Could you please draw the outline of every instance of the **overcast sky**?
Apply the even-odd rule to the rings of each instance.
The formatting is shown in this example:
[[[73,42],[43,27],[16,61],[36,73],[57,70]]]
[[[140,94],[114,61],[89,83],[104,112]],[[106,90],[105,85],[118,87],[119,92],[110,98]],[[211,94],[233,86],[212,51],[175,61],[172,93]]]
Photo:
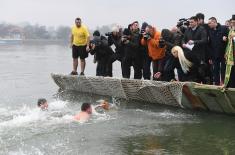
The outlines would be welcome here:
[[[70,26],[73,25],[75,17],[81,17],[84,23],[90,28],[95,28],[96,26],[100,26],[108,24],[117,23],[124,26],[133,21],[137,20],[141,22],[145,21],[159,28],[170,28],[176,23],[179,18],[184,17],[189,17],[199,12],[206,14],[206,21],[209,17],[213,16],[217,17],[220,22],[224,24],[225,20],[231,18],[232,14],[235,14],[234,0],[162,0],[112,0],[0,0],[0,22],[16,23],[27,22],[33,24],[37,23],[42,25],[53,26],[66,25]]]

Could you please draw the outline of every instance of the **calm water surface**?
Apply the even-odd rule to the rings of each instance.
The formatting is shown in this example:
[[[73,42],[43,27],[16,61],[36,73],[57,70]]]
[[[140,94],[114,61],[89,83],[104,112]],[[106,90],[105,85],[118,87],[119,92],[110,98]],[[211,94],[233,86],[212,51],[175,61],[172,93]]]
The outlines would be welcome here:
[[[150,155],[154,154],[159,155],[231,155],[235,155],[235,117],[220,115],[187,111],[145,103],[128,103],[121,100],[86,94],[79,94],[75,92],[59,92],[57,87],[49,76],[51,72],[67,74],[71,71],[71,53],[69,48],[65,46],[55,45],[20,45],[18,46],[4,46],[0,47],[0,154],[21,155],[50,155],[69,154],[94,155],[108,155],[112,154],[123,155]],[[119,106],[118,108],[105,113],[94,115],[90,121],[82,124],[72,121],[72,116],[78,112],[82,102],[95,102],[100,99],[105,98]],[[37,109],[36,102],[39,97],[46,97],[49,101],[49,111],[43,112]],[[95,67],[90,56],[88,63],[86,75],[95,75]],[[118,64],[116,62],[115,67],[114,75],[119,75]]]

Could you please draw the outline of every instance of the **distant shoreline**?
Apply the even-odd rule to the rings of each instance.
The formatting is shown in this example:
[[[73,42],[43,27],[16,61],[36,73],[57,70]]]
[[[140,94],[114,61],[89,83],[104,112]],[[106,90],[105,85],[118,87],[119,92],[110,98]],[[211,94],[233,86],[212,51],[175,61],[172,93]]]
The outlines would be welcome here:
[[[66,40],[64,40],[60,39],[62,40],[55,39],[57,40],[49,39],[26,39],[21,41],[23,42],[21,43],[27,43],[25,44],[30,43],[62,43],[66,44],[70,42]]]

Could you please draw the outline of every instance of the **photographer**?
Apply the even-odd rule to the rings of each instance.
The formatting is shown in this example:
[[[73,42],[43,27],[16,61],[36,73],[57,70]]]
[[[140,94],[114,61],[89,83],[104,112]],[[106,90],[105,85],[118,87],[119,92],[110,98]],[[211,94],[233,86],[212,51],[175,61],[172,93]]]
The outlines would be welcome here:
[[[95,59],[97,63],[96,74],[96,76],[107,76],[106,69],[107,71],[107,61],[108,61],[110,57],[113,53],[112,49],[108,46],[108,40],[103,36],[101,36],[99,31],[95,31],[93,34],[93,39],[90,43],[90,50],[91,48],[90,54],[94,55]]]
[[[172,48],[175,46],[180,46],[183,37],[184,36],[179,34],[181,33],[173,32],[167,29],[163,29],[161,33],[161,38],[159,42],[159,46],[162,47],[166,46],[166,51],[165,64],[163,73],[162,78],[163,81],[170,81],[176,78],[175,77],[174,71],[175,67],[174,68],[173,64],[175,60],[175,59],[171,53]],[[180,72],[179,70],[178,74],[178,76]]]
[[[108,46],[115,46],[115,53],[112,54],[109,58],[107,62],[107,68],[106,73],[107,71],[107,76],[111,77],[113,76],[112,71],[112,65],[115,61],[119,60],[118,61],[122,62],[123,57],[124,53],[121,39],[122,35],[122,32],[120,28],[116,26],[112,28],[112,32],[111,33],[107,33],[104,35],[108,36]]]
[[[153,70],[154,78],[154,79],[159,80],[160,80],[161,75],[163,71],[164,64],[165,52],[165,47],[159,47],[159,42],[161,35],[162,34],[153,27],[149,25],[148,25],[145,30],[145,34],[144,32],[143,37],[141,40],[141,44],[144,46],[147,46],[148,50],[148,53],[152,61]]]
[[[140,47],[141,53],[141,55],[143,59],[142,60],[143,77],[146,80],[150,80],[151,78],[151,72],[150,67],[151,69],[150,65],[151,67],[151,59],[148,53],[148,49],[147,46],[142,46]],[[145,35],[145,30],[148,25],[145,21],[142,25],[141,30],[141,38],[143,38],[144,33]]]
[[[142,77],[141,65],[140,46],[140,39],[139,26],[138,22],[135,22],[131,24],[130,29],[125,29],[123,33],[122,39],[122,43],[124,48],[124,57],[122,63],[122,68],[123,78],[130,78],[131,68],[132,65],[134,69],[134,79],[141,79]]]

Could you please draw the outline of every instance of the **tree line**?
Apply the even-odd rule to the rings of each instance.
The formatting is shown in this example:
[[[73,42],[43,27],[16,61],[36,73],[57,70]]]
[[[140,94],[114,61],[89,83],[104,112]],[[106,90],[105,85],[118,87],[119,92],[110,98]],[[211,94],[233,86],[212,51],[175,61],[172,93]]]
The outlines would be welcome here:
[[[68,41],[70,36],[71,31],[71,27],[67,26],[50,27],[42,25],[36,24],[29,24],[29,23],[21,25],[11,24],[4,23],[0,23],[0,38],[10,38],[15,35],[21,35],[19,36],[23,39],[39,39],[58,40],[63,40]],[[98,26],[94,29],[100,31],[100,33],[104,35],[105,33],[110,32],[112,27],[117,24],[112,24],[108,25]],[[90,30],[91,35],[95,31],[90,29],[89,32]]]
[[[33,25],[31,24],[27,24],[23,26],[16,25],[12,24],[0,23],[0,38],[10,38],[13,36],[17,35],[21,37],[23,39],[41,39],[60,40],[68,40],[70,35],[71,29],[70,27],[66,26],[53,27],[49,27],[37,24]]]

